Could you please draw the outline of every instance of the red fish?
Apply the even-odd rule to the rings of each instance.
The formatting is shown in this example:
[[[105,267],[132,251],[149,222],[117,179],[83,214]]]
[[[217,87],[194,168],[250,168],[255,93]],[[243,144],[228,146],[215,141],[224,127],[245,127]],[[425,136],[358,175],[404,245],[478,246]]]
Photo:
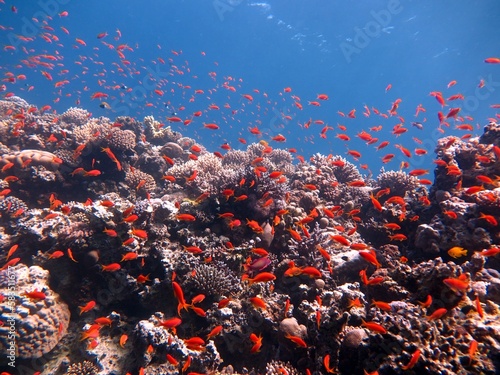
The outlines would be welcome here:
[[[262,272],[258,274],[253,278],[248,278],[247,280],[249,281],[249,285],[251,285],[255,283],[264,282],[274,281],[276,278],[277,277],[273,274],[268,272]]]
[[[112,263],[108,265],[101,265],[101,267],[102,271],[111,272],[115,272],[121,269],[121,265],[118,263]]]
[[[174,295],[178,301],[178,305],[177,312],[180,317],[180,313],[181,309],[188,311],[189,304],[187,304],[185,300],[183,291],[181,287],[177,282],[173,281],[172,282],[172,286],[174,294]]]
[[[189,222],[197,220],[196,219],[196,217],[190,214],[177,214],[176,217],[178,220],[183,221],[189,221]]]
[[[408,370],[413,368],[420,358],[421,352],[418,348],[412,355],[408,364],[403,366],[402,369],[404,370]]]
[[[484,60],[485,63],[496,64],[500,64],[500,58],[494,57],[489,57]]]
[[[78,308],[80,309],[80,316],[83,313],[87,312],[91,310],[95,307],[96,303],[96,302],[92,300],[87,303],[87,304],[83,306],[79,306]]]
[[[362,319],[362,326],[363,326],[372,331],[382,334],[386,334],[387,332],[387,330],[381,325],[377,323],[373,322],[367,322]]]
[[[299,347],[303,348],[307,348],[307,345],[305,341],[301,338],[300,337],[289,334],[288,334],[284,336],[294,343]]]

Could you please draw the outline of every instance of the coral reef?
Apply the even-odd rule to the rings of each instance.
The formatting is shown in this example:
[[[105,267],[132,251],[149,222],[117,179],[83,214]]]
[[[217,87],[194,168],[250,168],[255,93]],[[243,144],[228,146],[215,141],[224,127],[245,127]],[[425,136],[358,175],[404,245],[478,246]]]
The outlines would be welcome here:
[[[15,117],[31,106],[18,98],[0,101],[1,131],[0,270],[2,322],[8,314],[16,315],[17,354],[21,362],[44,356],[44,370],[59,374],[176,374],[180,373],[231,374],[335,373],[361,375],[368,373],[401,374],[408,370],[429,374],[498,374],[499,350],[500,260],[500,196],[497,177],[500,173],[499,125],[491,122],[482,137],[465,140],[450,136],[437,141],[435,179],[429,191],[421,179],[403,171],[384,171],[372,180],[341,156],[314,154],[309,161],[295,159],[292,152],[272,147],[265,142],[249,144],[245,150],[229,150],[225,155],[208,152],[205,147],[147,116],[142,123],[131,118],[92,118],[87,111],[73,107],[58,116],[29,111],[34,126],[15,130]],[[8,289],[9,276],[17,280],[15,296]],[[2,350],[9,344],[0,336]]]

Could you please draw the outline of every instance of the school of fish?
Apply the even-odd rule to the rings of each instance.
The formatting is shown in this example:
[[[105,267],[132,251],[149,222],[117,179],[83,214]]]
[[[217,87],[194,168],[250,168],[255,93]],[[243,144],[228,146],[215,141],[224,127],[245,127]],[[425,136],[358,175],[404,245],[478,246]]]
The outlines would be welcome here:
[[[21,57],[15,66],[2,66],[0,186],[0,224],[6,239],[0,253],[0,273],[21,264],[44,266],[60,281],[66,272],[74,284],[59,291],[72,311],[74,346],[82,353],[74,357],[100,362],[97,356],[110,350],[127,359],[117,365],[124,374],[217,374],[231,364],[237,372],[318,374],[325,373],[351,374],[458,373],[497,373],[500,355],[484,325],[498,326],[499,299],[480,288],[491,279],[500,280],[486,270],[500,268],[500,127],[497,123],[500,104],[491,103],[492,115],[481,135],[478,122],[470,116],[460,114],[465,96],[454,90],[461,85],[456,79],[428,94],[436,99],[436,109],[417,105],[410,119],[399,114],[405,98],[391,98],[384,109],[366,105],[362,108],[334,109],[334,91],[304,100],[289,86],[274,94],[248,87],[243,79],[218,75],[217,66],[204,51],[199,55],[211,69],[206,80],[198,77],[180,50],[165,50],[158,44],[158,57],[149,63],[167,71],[166,78],[149,76],[131,39],[124,42],[120,31],[105,30],[91,38],[72,35],[70,24],[60,25],[70,14],[62,10],[55,19],[33,20],[39,31],[35,37],[17,36],[16,42],[3,47],[4,53]],[[129,106],[140,113],[155,113],[157,133],[171,128],[170,149],[144,131],[145,125],[123,112],[135,89],[122,84],[129,76],[155,83],[143,102]],[[192,282],[203,267],[221,268],[237,277],[237,287],[226,293],[195,289]],[[397,167],[391,185],[372,178],[370,163],[362,150],[351,147],[354,137],[380,154],[378,163]],[[346,149],[343,155],[300,155],[290,139],[298,137],[318,144],[332,139]],[[63,112],[51,107],[70,100],[77,106],[84,102],[95,106],[87,110],[107,117],[97,120],[90,112],[81,125],[66,125]],[[428,168],[412,168],[412,161],[435,151],[423,147],[424,130],[433,128],[443,135],[436,147],[434,181]],[[77,221],[92,234],[71,243],[53,234],[57,227],[76,228]],[[111,304],[99,299],[101,291],[109,290],[114,281],[126,285],[128,301],[113,296]],[[37,222],[47,230],[38,244],[14,231]],[[218,170],[205,167],[207,162],[234,170],[233,181],[221,174],[219,186],[205,187]],[[167,338],[162,343],[139,335],[138,323],[146,321]],[[264,130],[267,117],[276,108],[288,108],[280,113],[280,135]],[[133,147],[122,149],[110,141],[118,131],[134,133]],[[38,90],[54,95],[47,102],[25,105],[20,98]],[[79,143],[73,128],[95,121],[100,128]],[[291,333],[283,331],[281,323],[293,318],[307,329]],[[34,301],[46,299],[43,290],[19,290],[19,295]],[[345,339],[353,330],[367,339],[350,350]],[[315,118],[315,107],[331,106],[331,119]],[[354,131],[359,112],[375,125]],[[65,48],[81,50],[77,61],[65,61]],[[40,75],[47,81],[40,87],[30,84],[31,75]],[[249,161],[246,165],[225,164],[226,157]],[[483,61],[495,68],[500,58],[486,56]],[[379,93],[390,98],[392,86],[389,82]],[[102,64],[100,54],[109,56],[113,63]],[[2,9],[16,17],[18,8]],[[0,375],[15,374],[4,366]],[[226,141],[233,131],[239,140]],[[400,140],[410,135],[412,146]],[[271,372],[271,360],[281,361]],[[208,152],[207,138],[216,148]],[[0,25],[1,32],[11,32],[8,26]],[[441,337],[457,337],[452,344]],[[358,349],[364,357],[352,357]],[[8,296],[0,295],[0,305]],[[182,137],[184,131],[195,136]],[[167,151],[179,147],[180,153]]]

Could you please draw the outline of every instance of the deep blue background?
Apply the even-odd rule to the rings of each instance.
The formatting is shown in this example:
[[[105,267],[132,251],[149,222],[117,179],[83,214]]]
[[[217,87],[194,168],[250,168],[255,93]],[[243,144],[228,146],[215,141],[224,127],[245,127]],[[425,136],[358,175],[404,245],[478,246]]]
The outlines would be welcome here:
[[[203,144],[214,152],[226,140],[234,147],[244,147],[236,139],[258,140],[247,129],[256,125],[265,133],[261,139],[269,140],[280,132],[288,139],[281,147],[296,147],[306,158],[315,152],[339,154],[354,160],[345,154],[348,148],[363,153],[360,163],[367,164],[376,175],[381,167],[380,157],[389,152],[398,155],[386,168],[398,169],[401,161],[409,160],[412,168],[431,168],[435,141],[439,137],[437,111],[447,113],[429,93],[440,90],[445,98],[457,93],[463,94],[468,100],[449,103],[453,107],[462,106],[461,115],[471,115],[478,134],[495,112],[489,105],[500,103],[500,65],[485,64],[483,59],[500,55],[500,2],[495,0],[459,1],[334,1],[286,0],[262,2],[182,1],[151,0],[147,2],[117,1],[9,1],[0,5],[0,24],[7,28],[0,32],[0,46],[16,44],[16,51],[2,51],[1,73],[25,74],[28,79],[6,84],[7,91],[16,93],[39,107],[49,103],[59,113],[78,102],[95,115],[115,116],[126,114],[140,118],[151,113],[162,122],[170,113],[163,104],[168,101],[177,109],[184,105],[186,109],[177,113],[184,119],[197,110],[206,111],[202,117],[193,121],[188,127],[173,122],[173,127],[189,136],[200,137]],[[401,121],[396,117],[363,116],[363,104],[386,113],[397,98],[402,100],[398,112],[410,131],[397,139],[391,133],[392,127]],[[376,125],[383,125],[383,130],[373,135],[392,143],[386,149],[376,152],[375,145],[368,147],[354,135]],[[26,67],[19,61],[44,53],[61,56],[60,65],[51,69]],[[421,147],[429,150],[429,156],[406,159],[394,144],[401,144],[410,149]],[[134,51],[123,51],[130,65],[123,66],[115,51],[103,45],[103,41],[113,45],[128,44]],[[356,47],[355,38],[368,30],[377,32],[347,58],[342,48]],[[308,119],[321,120],[336,129],[327,132],[328,139],[318,137],[323,125],[312,125],[308,130],[301,127]],[[145,72],[161,71],[163,81],[155,82],[164,92],[162,98],[155,94]],[[108,93],[112,111],[99,108],[99,101],[89,99],[96,90]],[[36,26],[37,35],[32,43],[19,42],[13,35],[26,35],[26,23]],[[418,122],[426,120],[423,132],[411,126],[418,103],[428,111],[419,115]],[[338,123],[347,126],[351,140],[347,145],[335,137]],[[31,18],[45,13],[54,16],[45,22],[55,30],[45,30]],[[307,105],[320,93],[328,94],[331,98],[318,107]],[[389,15],[388,23],[377,28],[375,13]],[[214,122],[222,126],[217,132],[203,129],[202,122]],[[59,42],[48,43],[39,36],[43,32],[58,36]],[[355,119],[341,118],[336,111],[348,112],[357,109]],[[221,87],[228,77],[234,78],[229,84],[237,88],[235,93]],[[463,135],[467,132],[455,130],[452,120],[445,134]],[[304,109],[298,111],[290,95],[299,96]],[[61,90],[54,88],[54,83],[63,79],[71,80]],[[54,77],[52,83],[42,76],[40,70],[48,70]],[[135,90],[131,93],[111,88],[122,84]],[[242,93],[254,95],[253,104],[242,98]],[[477,89],[480,79],[486,79],[486,88]],[[208,104],[217,104],[221,110],[207,110]],[[115,41],[116,28],[122,32],[122,39]],[[459,82],[449,90],[446,85],[453,79]],[[76,44],[75,38],[82,38],[88,46]],[[108,36],[100,40],[95,35],[106,31]],[[193,95],[194,89],[204,89],[204,94]],[[292,121],[285,121],[279,113],[291,116]],[[419,146],[411,137],[417,137],[424,142]],[[285,87],[293,88],[290,94],[282,93]],[[57,16],[61,11],[68,11],[68,17]],[[119,74],[117,66],[123,67],[127,73]],[[208,72],[216,72],[216,79],[209,78]],[[389,8],[397,8],[397,14],[389,13]],[[64,75],[58,74],[63,68],[70,71]],[[61,25],[70,31],[68,36],[61,29]],[[390,82],[392,89],[386,93],[385,88]],[[166,61],[165,65],[158,62],[158,56]],[[17,14],[10,9],[13,4],[17,9]],[[192,87],[183,90],[180,85]]]

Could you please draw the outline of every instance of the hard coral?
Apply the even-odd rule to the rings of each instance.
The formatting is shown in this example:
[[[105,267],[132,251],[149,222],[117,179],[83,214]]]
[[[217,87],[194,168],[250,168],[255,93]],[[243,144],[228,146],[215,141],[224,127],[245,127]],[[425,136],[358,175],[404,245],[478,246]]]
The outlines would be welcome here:
[[[237,291],[239,288],[239,283],[237,278],[230,269],[229,270],[225,264],[221,262],[211,262],[215,264],[201,264],[195,268],[195,273],[191,280],[195,289],[203,294],[213,296],[218,296],[225,295],[229,293]]]
[[[115,128],[109,134],[106,139],[106,143],[115,150],[125,151],[126,150],[133,150],[136,145],[136,137],[134,133],[130,130],[123,130]]]
[[[98,145],[104,140],[108,133],[111,128],[109,118],[103,117],[98,118],[91,118],[83,125],[74,129],[75,140],[77,144],[81,144]]]
[[[70,108],[60,115],[60,120],[68,124],[70,124],[75,125],[80,127],[84,125],[87,121],[91,114],[88,111],[81,108],[74,107],[70,107]]]
[[[379,174],[377,180],[377,184],[380,189],[390,188],[391,195],[395,195],[405,197],[406,192],[410,192],[415,190],[421,186],[419,181],[416,177],[408,175],[408,174],[402,171],[390,171]]]
[[[69,366],[69,367],[65,375],[96,375],[99,371],[99,370],[92,362],[88,361],[82,361],[84,362],[75,363]]]
[[[14,300],[14,305],[6,299],[0,304],[0,314],[5,317],[9,316],[15,318],[15,325],[17,334],[16,343],[17,357],[22,358],[38,358],[52,350],[66,333],[70,317],[70,313],[66,304],[60,300],[59,296],[48,287],[49,272],[37,266],[28,267],[24,265],[18,265],[8,271],[0,271],[0,293],[5,296],[9,296],[12,292],[10,288],[12,281],[11,277],[14,276],[17,297]],[[9,325],[0,326],[0,351],[5,353],[9,345],[8,336]],[[35,291],[44,293],[45,299],[30,297],[26,294]],[[9,271],[9,278],[6,277]]]
[[[59,167],[61,163],[55,155],[49,152],[40,150],[24,150],[17,152],[0,156],[0,168],[10,162],[14,163],[13,170],[19,169],[23,168],[23,165],[28,162],[32,166],[36,166],[40,165],[44,167],[50,171],[56,171]]]
[[[172,131],[170,126],[162,127],[162,124],[155,120],[153,116],[146,116],[144,119],[144,131],[148,141],[154,144],[159,145],[163,144],[167,142],[174,141],[178,140],[181,136],[179,133]]]
[[[499,146],[500,144],[500,125],[497,123],[492,121],[487,125],[484,128],[484,132],[479,139],[479,142],[485,144],[493,144]]]
[[[134,170],[128,169],[126,173],[125,181],[130,188],[134,190],[141,191],[153,192],[156,188],[156,183],[154,178],[150,175],[137,169]]]
[[[266,374],[269,375],[282,375],[280,374],[299,375],[299,371],[289,364],[281,361],[280,361],[273,360],[266,364]]]
[[[12,216],[17,213],[21,214],[27,211],[28,207],[24,201],[16,197],[13,196],[9,196],[0,201],[0,215],[5,218],[5,217]]]

